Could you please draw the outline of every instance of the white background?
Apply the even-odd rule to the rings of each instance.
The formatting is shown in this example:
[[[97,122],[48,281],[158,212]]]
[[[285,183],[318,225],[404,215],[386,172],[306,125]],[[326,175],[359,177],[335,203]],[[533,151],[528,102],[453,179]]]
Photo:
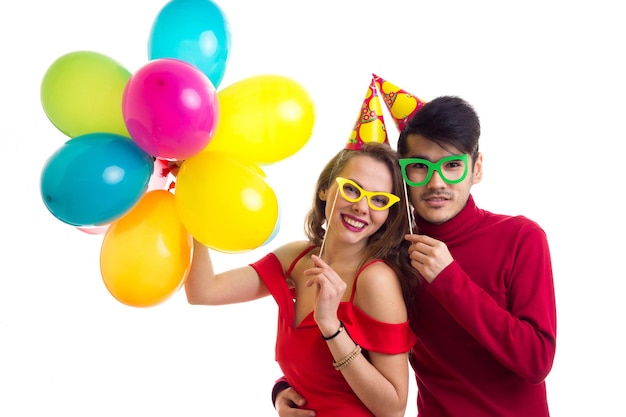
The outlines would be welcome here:
[[[280,234],[266,246],[241,255],[214,255],[219,270],[251,262],[283,242],[303,237],[302,221],[311,201],[314,181],[323,164],[346,143],[373,72],[425,100],[444,94],[460,95],[476,107],[483,126],[484,181],[473,189],[477,205],[491,211],[526,215],[541,224],[548,234],[552,251],[558,308],[558,343],[556,361],[547,381],[551,416],[625,416],[624,350],[624,199],[625,28],[619,2],[607,0],[498,2],[494,1],[351,1],[225,0],[218,2],[230,22],[232,48],[222,88],[248,76],[270,73],[290,76],[308,89],[316,108],[316,125],[310,141],[294,156],[265,169],[280,199],[283,214]],[[280,373],[273,360],[276,308],[271,298],[240,306],[189,307],[181,291],[160,306],[141,310],[120,304],[106,291],[99,272],[100,236],[86,235],[49,214],[39,196],[39,178],[44,161],[68,139],[47,120],[39,98],[41,79],[52,61],[75,50],[91,50],[110,56],[133,73],[147,62],[147,41],[152,24],[165,0],[49,1],[0,2],[0,151],[2,172],[0,237],[0,415],[8,417],[46,415],[81,416],[275,416],[269,390]],[[406,416],[415,416],[415,395],[412,391]],[[393,147],[397,133],[387,117]]]

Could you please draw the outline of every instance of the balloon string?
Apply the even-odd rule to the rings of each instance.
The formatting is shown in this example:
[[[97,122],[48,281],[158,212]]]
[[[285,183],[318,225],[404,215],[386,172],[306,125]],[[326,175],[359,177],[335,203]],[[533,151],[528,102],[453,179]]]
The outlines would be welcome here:
[[[322,255],[328,233],[333,215],[338,194],[338,189],[337,191],[334,198],[329,219],[327,219],[327,226],[322,243],[320,249],[319,257],[323,260]]]
[[[403,185],[404,189],[406,206],[407,212],[407,216],[409,224],[409,228],[410,234],[413,234],[413,225],[414,219],[412,213],[410,209],[408,192],[407,188],[406,183],[407,182],[403,181]]]

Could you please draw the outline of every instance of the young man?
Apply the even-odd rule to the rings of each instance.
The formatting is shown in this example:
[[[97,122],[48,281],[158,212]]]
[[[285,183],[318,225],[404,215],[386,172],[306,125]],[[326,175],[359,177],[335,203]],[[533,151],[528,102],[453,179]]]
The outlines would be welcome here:
[[[556,342],[556,310],[550,253],[545,232],[534,222],[525,217],[496,214],[477,208],[469,190],[482,179],[482,156],[479,151],[480,122],[473,108],[461,98],[445,96],[430,101],[416,113],[400,135],[397,148],[415,214],[416,232],[406,237],[410,241],[409,258],[424,280],[416,295],[415,308],[410,313],[411,326],[418,337],[411,354],[411,364],[416,376],[418,391],[417,405],[419,417],[528,417],[548,417],[549,413],[546,395],[545,379],[552,367]],[[305,400],[291,388],[280,390],[289,385],[282,380],[274,388],[275,405],[281,417],[315,415],[306,410]]]

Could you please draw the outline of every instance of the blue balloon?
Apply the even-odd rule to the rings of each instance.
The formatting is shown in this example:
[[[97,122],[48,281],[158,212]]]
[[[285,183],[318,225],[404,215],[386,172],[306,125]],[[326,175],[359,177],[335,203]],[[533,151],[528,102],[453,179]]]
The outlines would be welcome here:
[[[120,217],[132,208],[146,191],[153,171],[154,164],[152,156],[143,151],[131,138],[111,133],[91,133],[71,138],[49,158],[44,165],[41,176],[41,196],[45,205],[54,216],[63,222],[75,226],[90,226],[106,224]]]
[[[225,71],[231,43],[229,25],[220,8],[210,0],[172,0],[162,8],[153,24],[149,37],[148,54],[150,60],[161,58],[175,58],[191,64],[195,66],[208,77],[216,89],[221,82]]]

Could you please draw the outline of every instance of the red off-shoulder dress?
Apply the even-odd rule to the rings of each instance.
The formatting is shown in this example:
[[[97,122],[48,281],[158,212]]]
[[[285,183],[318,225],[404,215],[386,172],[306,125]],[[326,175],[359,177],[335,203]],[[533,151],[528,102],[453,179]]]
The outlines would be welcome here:
[[[352,390],[340,371],[334,369],[332,356],[311,313],[299,324],[295,327],[295,310],[293,292],[289,289],[286,279],[299,259],[315,246],[305,250],[292,264],[284,276],[282,267],[275,255],[271,253],[251,265],[257,272],[278,304],[279,310],[275,358],[289,383],[293,388],[307,399],[306,409],[315,410],[318,417],[373,416]],[[363,266],[358,272],[353,285],[349,302],[340,302],[338,314],[351,338],[362,347],[366,356],[368,351],[390,354],[408,352],[416,341],[415,336],[411,330],[408,321],[398,324],[387,323],[376,320],[353,304],[357,280],[361,272],[371,264],[383,260],[374,260]]]

